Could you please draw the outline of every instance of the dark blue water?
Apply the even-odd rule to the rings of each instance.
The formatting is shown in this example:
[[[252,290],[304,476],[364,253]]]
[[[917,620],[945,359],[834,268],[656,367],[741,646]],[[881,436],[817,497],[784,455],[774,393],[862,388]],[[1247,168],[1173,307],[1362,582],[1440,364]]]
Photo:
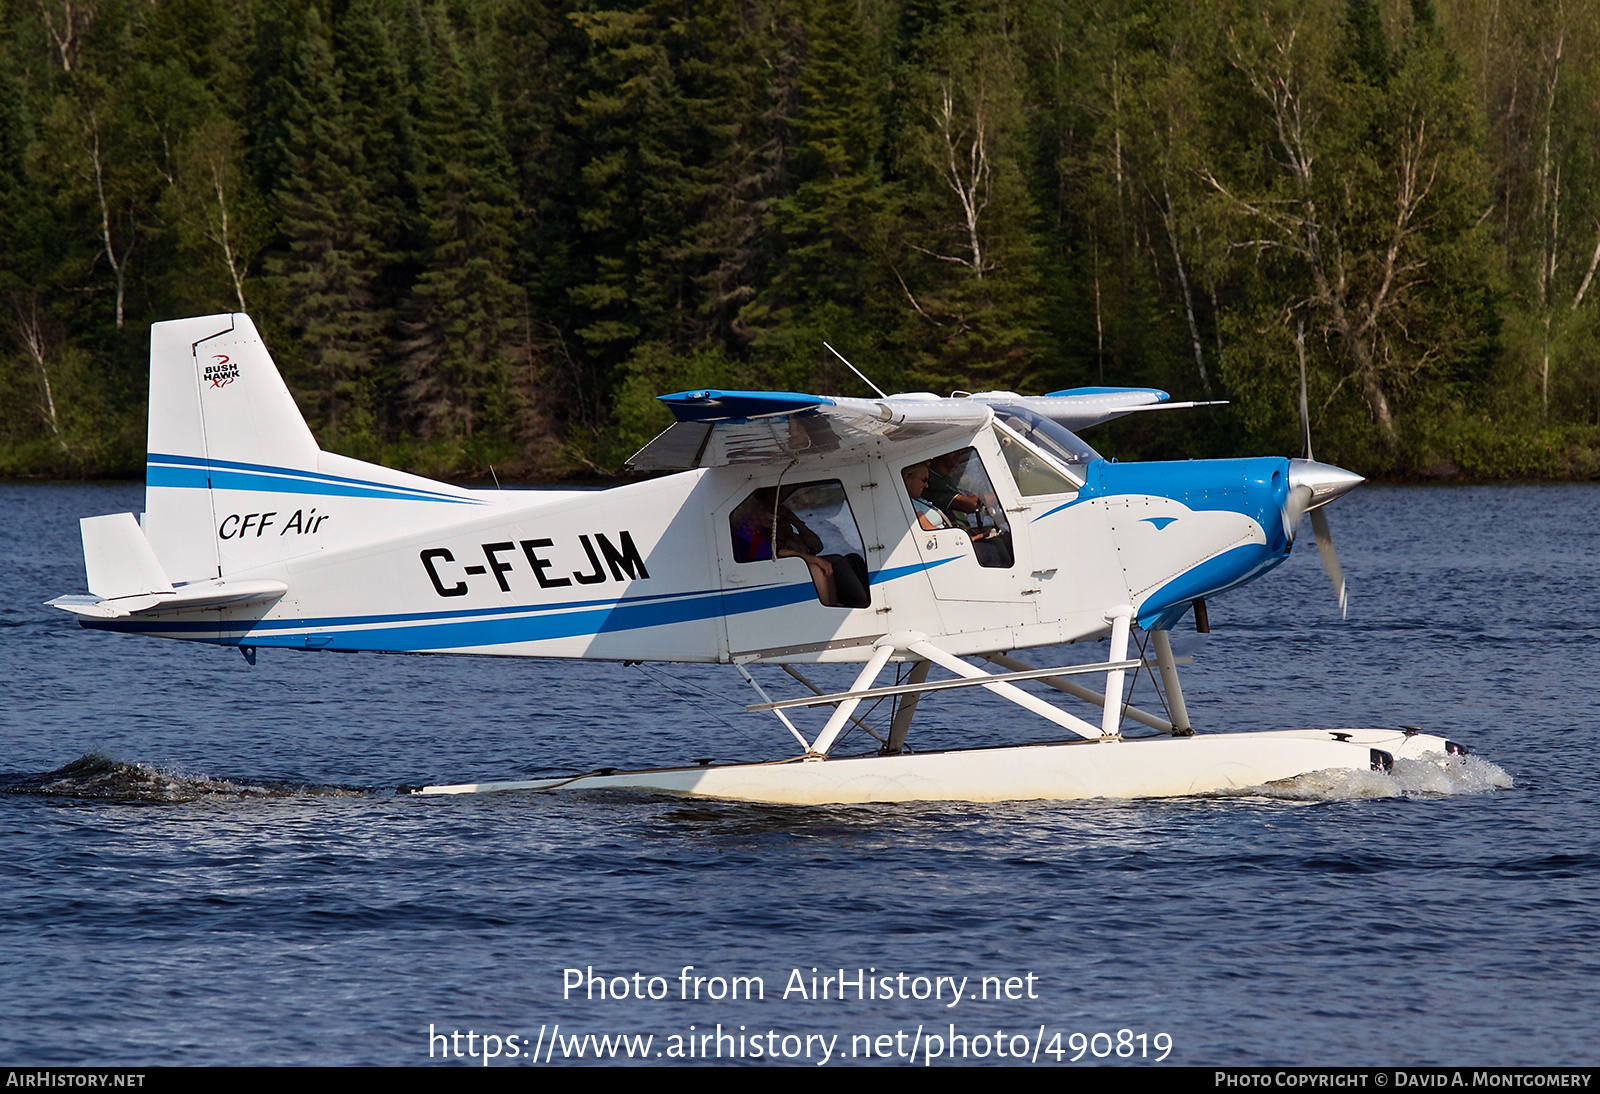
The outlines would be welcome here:
[[[1343,624],[1313,550],[1211,606],[1213,629],[1184,685],[1201,730],[1415,723],[1467,744],[1486,760],[1451,778],[1421,770],[1243,798],[1111,803],[773,808],[633,795],[396,797],[396,785],[783,753],[789,747],[777,723],[737,713],[749,699],[730,670],[265,651],[253,669],[233,650],[89,632],[41,601],[84,588],[76,517],[140,507],[141,487],[0,486],[0,1059],[10,1063],[417,1063],[429,1060],[429,1030],[495,1035],[500,1064],[526,1067],[534,1040],[560,1065],[574,1035],[651,1035],[650,1059],[715,1029],[760,1041],[815,1064],[833,1036],[831,1067],[881,1048],[978,1052],[1040,1050],[1039,1064],[1108,1049],[1120,1029],[1135,1063],[1168,1033],[1170,1063],[1593,1064],[1600,1003],[1600,876],[1596,678],[1600,673],[1600,488],[1360,489],[1330,511],[1353,596]],[[965,693],[925,700],[912,744],[994,743],[1050,735]],[[782,998],[794,970],[809,984],[824,975],[968,978],[962,1003],[941,999]],[[661,978],[662,1001],[562,998],[565,968]],[[684,965],[696,977],[762,976],[764,1000],[678,1000]],[[1013,999],[976,999],[983,977],[1014,978]],[[1089,659],[1104,647],[1034,655]]]

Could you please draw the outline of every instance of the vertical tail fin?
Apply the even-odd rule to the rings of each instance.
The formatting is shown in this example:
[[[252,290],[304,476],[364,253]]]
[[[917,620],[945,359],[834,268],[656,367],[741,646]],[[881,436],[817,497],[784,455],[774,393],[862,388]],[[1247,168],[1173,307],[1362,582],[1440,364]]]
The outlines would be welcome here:
[[[316,471],[320,450],[251,320],[243,314],[200,317],[154,324],[151,329],[150,390],[145,533],[168,576],[177,583],[221,576],[212,479],[234,472]]]
[[[242,314],[201,317],[154,324],[151,329],[151,372],[145,532],[159,565],[175,585],[237,575],[304,555],[464,520],[477,507],[502,503],[502,499],[322,451],[307,426],[251,320]]]

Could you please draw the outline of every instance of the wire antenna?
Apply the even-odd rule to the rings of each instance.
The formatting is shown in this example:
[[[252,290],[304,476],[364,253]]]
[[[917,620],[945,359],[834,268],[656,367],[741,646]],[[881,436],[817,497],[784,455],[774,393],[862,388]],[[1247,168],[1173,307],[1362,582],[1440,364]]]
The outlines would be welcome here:
[[[890,398],[887,394],[833,347],[828,342],[824,341],[824,346],[849,368],[873,390],[881,397]]]
[[[1306,363],[1304,344],[1304,327],[1303,320],[1297,317],[1296,345],[1299,365],[1299,408],[1303,435],[1305,459],[1309,461],[1313,459],[1311,433],[1308,404]]]

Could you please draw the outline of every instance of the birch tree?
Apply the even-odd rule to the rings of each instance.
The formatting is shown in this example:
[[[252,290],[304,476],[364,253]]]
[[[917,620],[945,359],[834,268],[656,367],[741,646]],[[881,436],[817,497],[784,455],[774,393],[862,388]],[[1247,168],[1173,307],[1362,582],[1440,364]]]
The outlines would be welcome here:
[[[1037,258],[1030,227],[1035,208],[1025,183],[1021,58],[1009,12],[981,7],[969,13],[945,12],[918,26],[899,80],[903,89],[898,111],[904,129],[895,163],[903,182],[901,253],[890,268],[902,293],[907,336],[924,351],[916,372],[932,388],[1023,382],[1036,359]]]
[[[1295,11],[1267,10],[1229,29],[1230,62],[1258,109],[1269,169],[1254,180],[1207,166],[1201,176],[1234,220],[1232,247],[1284,259],[1299,281],[1282,306],[1316,321],[1337,344],[1346,369],[1334,386],[1351,381],[1359,391],[1383,442],[1392,452],[1400,446],[1394,397],[1423,375],[1442,372],[1459,337],[1437,320],[1452,309],[1442,287],[1452,274],[1472,278],[1473,176],[1470,150],[1462,146],[1472,126],[1442,82],[1446,79],[1433,46],[1419,30],[1382,95],[1360,70],[1339,72],[1340,29],[1327,6]]]
[[[247,176],[240,169],[241,147],[237,128],[229,119],[215,118],[199,124],[186,138],[177,154],[174,180],[163,202],[170,218],[176,224],[181,246],[221,275],[224,292],[205,295],[228,298],[228,306],[242,312],[250,311],[244,286],[261,245],[262,204]]]

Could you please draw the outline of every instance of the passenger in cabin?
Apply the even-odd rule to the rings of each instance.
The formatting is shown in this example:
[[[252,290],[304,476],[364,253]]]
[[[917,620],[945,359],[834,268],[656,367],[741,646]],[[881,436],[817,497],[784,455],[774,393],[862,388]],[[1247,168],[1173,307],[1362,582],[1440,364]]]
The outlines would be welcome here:
[[[822,539],[793,514],[780,498],[778,486],[757,489],[730,515],[735,561],[742,563],[773,559],[772,542],[777,541],[777,557],[799,557],[804,559],[810,569],[820,602],[826,606],[842,606],[838,596],[833,563],[815,553],[822,549]]]

